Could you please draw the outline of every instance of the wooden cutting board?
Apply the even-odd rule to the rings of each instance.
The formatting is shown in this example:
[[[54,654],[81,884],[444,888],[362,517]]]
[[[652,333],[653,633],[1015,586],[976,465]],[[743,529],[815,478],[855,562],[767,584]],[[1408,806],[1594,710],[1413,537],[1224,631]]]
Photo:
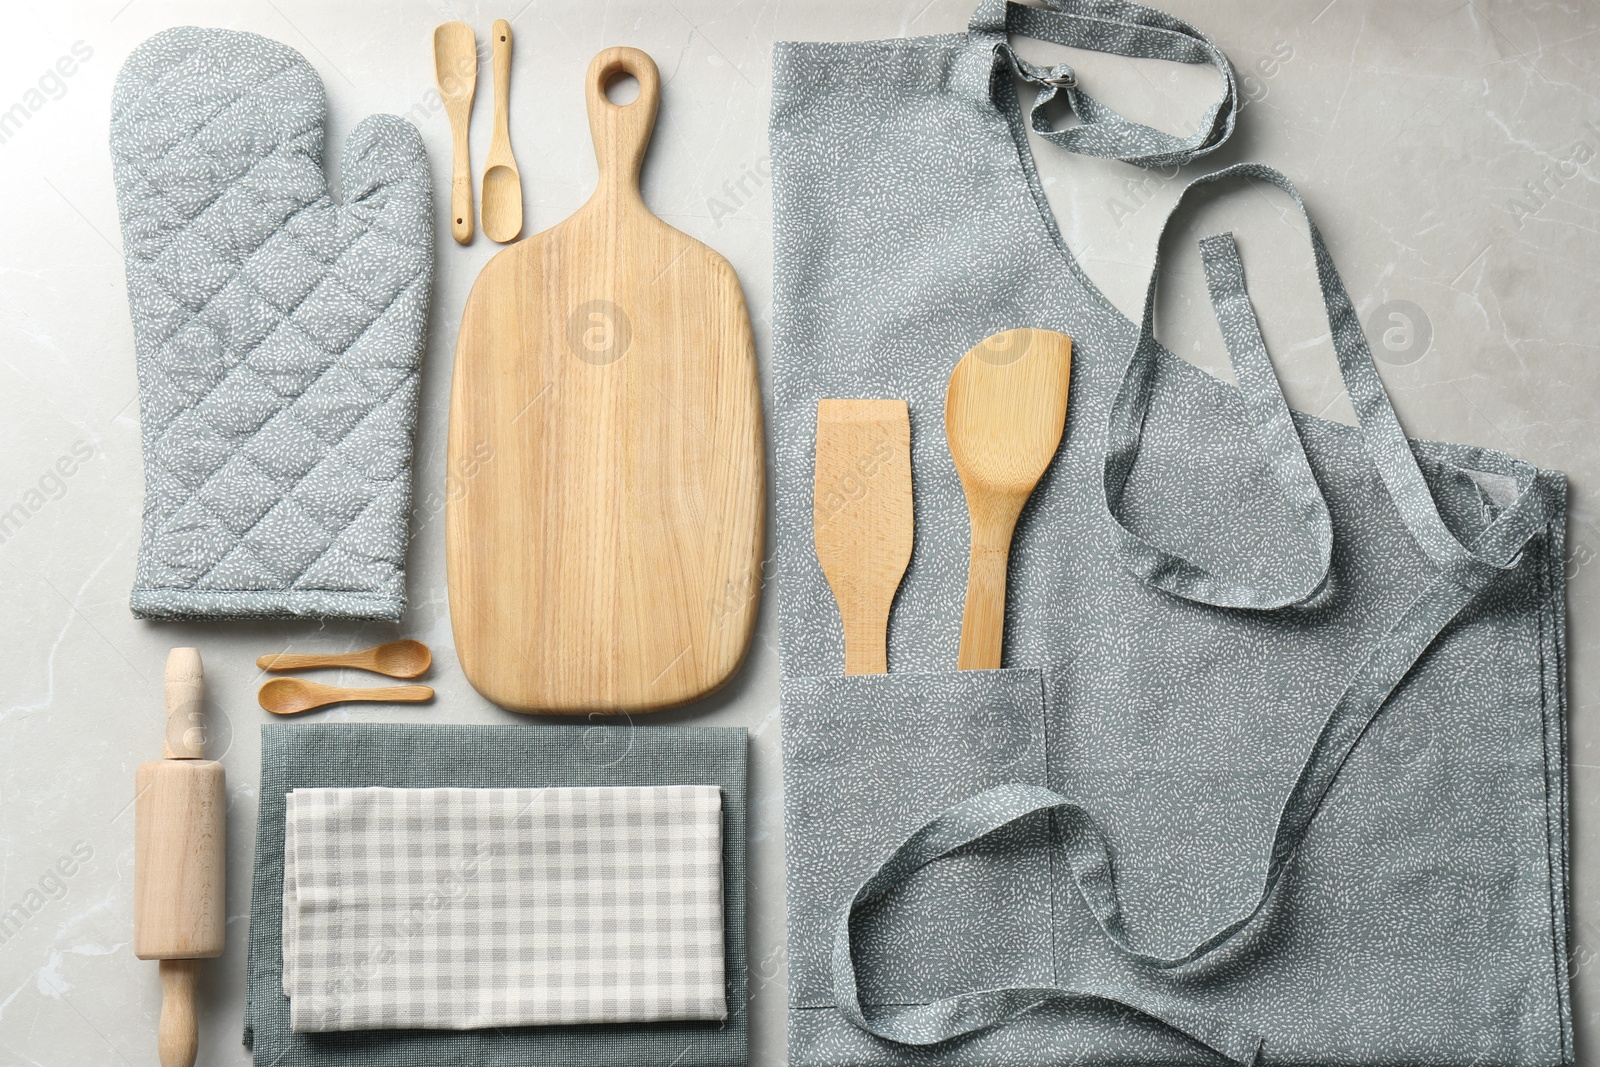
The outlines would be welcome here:
[[[726,683],[746,654],[759,603],[765,495],[762,424],[752,331],[738,279],[725,258],[653,216],[641,198],[637,178],[655,121],[661,87],[657,67],[643,51],[612,47],[594,58],[586,77],[587,105],[600,175],[594,196],[567,221],[506,248],[485,265],[468,298],[458,339],[450,415],[446,501],[449,602],[458,657],[468,679],[486,698],[512,711],[549,713],[650,711],[690,701]],[[606,86],[626,73],[639,83],[638,99],[620,107],[606,98]]]

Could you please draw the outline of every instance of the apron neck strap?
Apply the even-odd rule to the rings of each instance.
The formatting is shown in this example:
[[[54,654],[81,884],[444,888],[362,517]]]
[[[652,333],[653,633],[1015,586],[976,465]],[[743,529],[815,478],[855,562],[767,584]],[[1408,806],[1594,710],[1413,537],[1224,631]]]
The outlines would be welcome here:
[[[1232,133],[1241,99],[1229,60],[1210,38],[1180,18],[1125,0],[1044,0],[1045,7],[1026,6],[1001,0],[982,0],[969,23],[969,36],[993,48],[996,59],[994,74],[1016,75],[1039,87],[1029,114],[1030,127],[1047,140],[1072,152],[1100,158],[1113,158],[1153,169],[1183,165],[1220,147]],[[1019,58],[1009,45],[1009,33],[1069,46],[1125,56],[1214,66],[1222,77],[1222,93],[1200,120],[1192,134],[1184,138],[1125,118],[1079,88],[1075,73],[1065,63],[1043,68]],[[1054,129],[1043,108],[1060,94],[1080,121],[1064,129]]]
[[[1105,441],[1103,496],[1115,549],[1125,568],[1155,588],[1194,602],[1241,609],[1273,609],[1306,602],[1321,590],[1329,570],[1333,534],[1325,501],[1309,466],[1298,431],[1276,379],[1246,292],[1243,268],[1231,233],[1207,237],[1200,246],[1213,304],[1237,378],[1240,398],[1251,428],[1307,538],[1301,558],[1284,561],[1262,582],[1229,579],[1132,531],[1120,518],[1126,484],[1136,461],[1158,367],[1158,347],[1153,331],[1162,239],[1175,216],[1198,188],[1230,179],[1253,179],[1280,189],[1294,201],[1305,221],[1341,375],[1358,420],[1368,456],[1409,534],[1432,563],[1462,588],[1482,589],[1500,573],[1518,567],[1524,547],[1542,532],[1555,508],[1551,487],[1528,464],[1514,464],[1512,476],[1518,496],[1467,544],[1445,523],[1379,375],[1357,316],[1322,237],[1296,188],[1281,172],[1260,163],[1239,163],[1193,180],[1180,194],[1160,232],[1136,344],[1111,405]]]

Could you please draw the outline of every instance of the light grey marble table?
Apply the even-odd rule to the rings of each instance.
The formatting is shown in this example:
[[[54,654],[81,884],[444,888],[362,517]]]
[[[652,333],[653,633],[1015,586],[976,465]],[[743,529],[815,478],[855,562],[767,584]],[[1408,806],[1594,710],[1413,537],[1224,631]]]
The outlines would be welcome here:
[[[171,645],[202,648],[230,791],[228,945],[202,997],[202,1064],[239,1064],[246,920],[258,777],[257,654],[286,648],[358,648],[404,632],[435,648],[437,703],[424,709],[344,708],[325,719],[500,723],[523,721],[484,702],[463,679],[453,655],[444,575],[442,501],[447,399],[456,326],[471,281],[499,245],[452,243],[439,210],[437,279],[426,363],[408,613],[404,626],[140,624],[127,611],[142,495],[134,362],[106,137],[111,86],[124,56],[155,31],[186,22],[254,30],[300,49],[325,78],[330,108],[329,157],[366,113],[397,112],[416,121],[431,152],[437,197],[448,198],[449,130],[432,91],[430,29],[441,20],[466,19],[485,40],[492,19],[514,16],[513,138],[523,173],[528,233],[559,222],[585,199],[595,175],[580,86],[587,60],[604,45],[631,44],[651,52],[664,73],[663,105],[645,179],[647,201],[667,220],[725,253],[743,277],[763,354],[769,349],[771,296],[769,164],[765,136],[772,42],[784,39],[857,39],[960,31],[973,0],[663,0],[456,2],[10,0],[0,49],[0,475],[0,910],[22,906],[0,938],[0,1067],[156,1064],[157,969],[132,957],[132,769],[160,752],[161,667]],[[1235,140],[1196,169],[1253,157],[1277,165],[1299,183],[1338,260],[1411,434],[1495,447],[1571,475],[1574,505],[1570,534],[1574,957],[1580,1059],[1600,1000],[1595,961],[1600,949],[1600,748],[1592,707],[1600,697],[1600,523],[1588,491],[1600,476],[1600,419],[1596,418],[1600,196],[1600,4],[1474,0],[1322,0],[1217,4],[1172,0],[1164,6],[1204,28],[1232,56],[1249,99]],[[652,721],[747,726],[752,737],[752,1062],[783,1063],[785,974],[781,779],[779,774],[776,630],[770,589],[748,667],[721,695]],[[1248,236],[1252,291],[1293,404],[1348,421],[1306,246],[1286,203],[1243,193],[1204,210],[1187,235],[1231,226]],[[1130,315],[1142,295],[1156,231],[1185,177],[1067,155],[1035,142],[1053,208],[1092,278]],[[1204,71],[1076,53],[1070,59],[1101,100],[1174,130],[1195,119],[1209,94]],[[1192,240],[1176,239],[1157,332],[1180,355],[1227,377]],[[473,122],[479,169],[492,124],[485,69]]]

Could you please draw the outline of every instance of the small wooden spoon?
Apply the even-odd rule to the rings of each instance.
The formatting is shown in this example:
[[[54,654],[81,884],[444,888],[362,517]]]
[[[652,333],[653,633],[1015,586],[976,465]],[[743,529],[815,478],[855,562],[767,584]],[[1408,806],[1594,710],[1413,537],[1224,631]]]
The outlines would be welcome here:
[[[258,700],[262,708],[274,714],[285,715],[295,714],[333,704],[359,701],[401,703],[425,702],[434,699],[434,689],[419,685],[386,687],[350,688],[329,686],[297,678],[280,678],[271,680],[262,685],[258,693]]]
[[[433,40],[437,87],[451,125],[453,145],[451,212],[451,230],[453,238],[460,244],[470,243],[473,233],[473,204],[469,149],[470,116],[475,89],[477,66],[476,40],[471,27],[463,21],[443,23],[435,28]]]
[[[339,654],[302,654],[284,653],[260,656],[256,662],[259,669],[274,671],[327,667],[345,667],[365,670],[392,677],[407,679],[419,677],[428,670],[431,664],[431,652],[425,644],[410,638],[388,642],[361,651]]]
[[[511,147],[508,124],[509,86],[512,42],[510,23],[502,18],[494,23],[491,36],[494,74],[494,128],[482,184],[482,224],[484,233],[494,241],[505,243],[515,239],[523,227],[523,208],[520,175]]]
[[[966,494],[971,532],[968,581],[957,669],[993,669],[1001,666],[1008,558],[1012,536],[1020,511],[1057,451],[1064,429],[1070,379],[1071,341],[1065,334],[1039,329],[1014,329],[991,336],[964,355],[951,374],[947,388],[945,418],[948,445]]]

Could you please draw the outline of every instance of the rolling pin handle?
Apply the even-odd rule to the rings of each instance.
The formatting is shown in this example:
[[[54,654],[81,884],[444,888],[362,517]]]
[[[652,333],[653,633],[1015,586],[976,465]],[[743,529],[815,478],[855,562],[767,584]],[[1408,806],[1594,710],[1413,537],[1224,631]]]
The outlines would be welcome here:
[[[193,1067],[197,1056],[198,1042],[198,1027],[194,1000],[199,959],[164,959],[159,962],[162,991],[162,1007],[159,1026],[158,1047],[162,1067]]]
[[[203,705],[204,677],[200,654],[196,648],[179,647],[169,652],[164,674],[167,715],[164,755],[166,759],[204,759],[206,735],[206,718]]]

